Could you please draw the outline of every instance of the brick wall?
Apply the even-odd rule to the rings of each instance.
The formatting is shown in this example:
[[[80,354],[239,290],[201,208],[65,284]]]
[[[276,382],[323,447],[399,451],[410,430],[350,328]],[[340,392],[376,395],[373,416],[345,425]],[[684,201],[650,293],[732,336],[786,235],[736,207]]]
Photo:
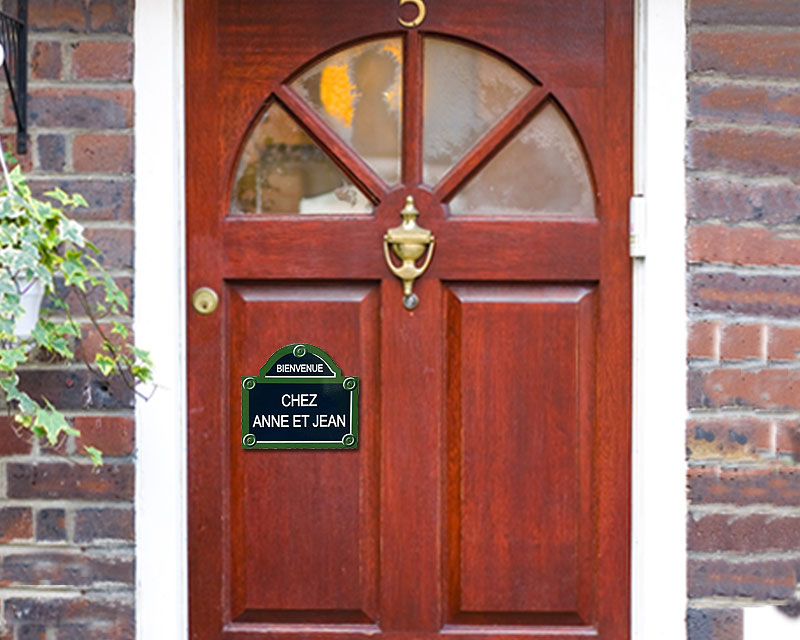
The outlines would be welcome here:
[[[84,640],[133,638],[134,555],[133,550],[133,426],[132,397],[127,389],[92,378],[81,364],[69,367],[43,362],[24,374],[29,389],[43,392],[68,414],[87,441],[106,453],[106,465],[95,473],[80,451],[80,443],[66,440],[53,449],[14,436],[9,419],[0,422],[0,640]],[[30,183],[40,191],[55,185],[84,194],[91,207],[79,215],[93,241],[105,252],[105,266],[130,290],[133,249],[132,194],[133,143],[132,38],[133,0],[30,0],[29,77],[30,150],[20,161],[31,173]],[[13,149],[13,113],[6,95],[1,131],[5,149]],[[83,345],[90,353],[98,338],[87,330]],[[4,9],[16,15],[15,2],[4,1]]]
[[[800,338],[800,9],[796,0],[689,0],[687,176],[688,184],[688,311],[690,320],[687,446],[689,458],[688,577],[689,597],[688,627],[690,640],[740,640],[742,635],[742,606],[757,603],[788,603],[794,600],[800,578]]]

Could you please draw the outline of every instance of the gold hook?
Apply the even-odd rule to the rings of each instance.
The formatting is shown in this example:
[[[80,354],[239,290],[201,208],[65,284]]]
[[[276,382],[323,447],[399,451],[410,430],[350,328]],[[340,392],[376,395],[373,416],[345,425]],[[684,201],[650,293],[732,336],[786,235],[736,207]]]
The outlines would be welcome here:
[[[404,209],[400,212],[403,220],[400,226],[388,229],[384,236],[384,251],[386,262],[390,269],[403,283],[403,306],[410,311],[417,307],[420,299],[412,292],[414,280],[423,275],[430,263],[434,247],[434,237],[430,230],[422,228],[417,224],[416,219],[419,213],[414,204],[413,196],[407,196]],[[394,254],[403,262],[399,267],[394,264],[389,251],[390,244]],[[420,267],[415,266],[417,261],[427,249],[427,254],[423,263]]]

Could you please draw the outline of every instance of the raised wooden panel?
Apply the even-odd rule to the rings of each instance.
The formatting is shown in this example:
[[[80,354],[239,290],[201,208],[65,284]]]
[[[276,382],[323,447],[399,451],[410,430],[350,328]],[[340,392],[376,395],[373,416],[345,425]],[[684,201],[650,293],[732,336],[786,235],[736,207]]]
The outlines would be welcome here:
[[[454,284],[447,288],[447,319],[448,417],[447,544],[449,613],[453,622],[524,624],[590,624],[592,596],[592,512],[591,479],[594,377],[594,298],[592,285]]]
[[[273,623],[366,623],[377,619],[378,514],[378,436],[376,416],[380,414],[377,379],[379,352],[378,287],[371,283],[233,283],[227,291],[230,350],[230,506],[231,524],[230,619],[240,622]],[[360,440],[358,451],[243,451],[240,442],[240,376],[254,375],[276,349],[296,341],[322,346],[346,374],[360,376],[361,403]]]

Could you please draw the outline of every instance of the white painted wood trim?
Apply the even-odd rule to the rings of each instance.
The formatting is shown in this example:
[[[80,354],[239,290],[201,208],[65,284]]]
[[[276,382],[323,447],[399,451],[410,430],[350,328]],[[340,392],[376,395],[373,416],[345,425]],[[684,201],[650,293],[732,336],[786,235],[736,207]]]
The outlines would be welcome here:
[[[184,640],[188,637],[187,611],[186,506],[185,291],[184,206],[183,0],[136,0],[134,29],[135,57],[134,87],[135,91],[135,331],[137,343],[151,350],[155,361],[155,378],[159,386],[150,401],[136,401],[136,637],[141,640],[158,638]]]
[[[635,189],[647,197],[649,236],[646,258],[634,262],[634,370],[632,622],[634,640],[685,639],[686,578],[684,425],[685,421],[686,338],[684,236],[685,22],[682,0],[638,0],[636,94]],[[138,640],[162,638],[188,639],[186,526],[185,269],[184,222],[183,0],[138,0],[135,14],[136,166],[136,239],[135,326],[137,339],[155,354],[160,388],[151,401],[137,403],[136,535],[137,539],[136,615]]]
[[[684,153],[686,88],[685,61],[686,34],[684,0],[637,0],[635,125],[634,148],[635,192],[646,196],[646,256],[634,261],[634,383],[632,481],[632,634],[634,640],[678,640],[686,637],[686,495],[685,428],[686,414],[685,179]]]

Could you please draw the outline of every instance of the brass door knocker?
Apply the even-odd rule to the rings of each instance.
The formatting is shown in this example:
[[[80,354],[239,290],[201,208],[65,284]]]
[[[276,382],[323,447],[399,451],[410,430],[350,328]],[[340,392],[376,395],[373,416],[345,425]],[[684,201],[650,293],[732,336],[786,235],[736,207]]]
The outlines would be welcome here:
[[[424,273],[429,265],[432,257],[434,246],[434,237],[430,230],[422,228],[417,224],[416,219],[419,213],[414,204],[413,196],[407,196],[405,207],[400,211],[403,221],[400,226],[388,229],[384,236],[384,253],[387,264],[391,270],[403,283],[403,305],[408,310],[413,310],[418,306],[419,302],[418,296],[412,292],[414,281]],[[394,265],[389,249],[390,244],[394,253],[403,263],[399,266]],[[423,254],[427,247],[427,254],[422,265],[418,268],[415,263]]]

